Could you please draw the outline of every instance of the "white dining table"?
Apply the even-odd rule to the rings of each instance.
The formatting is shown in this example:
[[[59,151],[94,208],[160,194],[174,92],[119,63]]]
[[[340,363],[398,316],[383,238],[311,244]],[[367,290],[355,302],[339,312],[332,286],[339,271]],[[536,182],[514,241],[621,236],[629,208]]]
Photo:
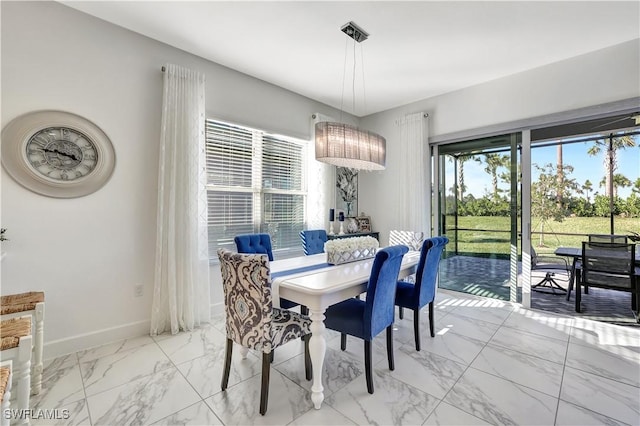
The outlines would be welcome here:
[[[282,274],[272,280],[273,298],[281,297],[301,304],[309,308],[312,334],[309,344],[309,349],[313,372],[313,379],[311,399],[316,409],[320,409],[324,398],[322,379],[322,372],[326,348],[325,326],[324,322],[326,309],[331,305],[356,296],[366,291],[366,287],[370,276],[374,258],[337,265],[325,265],[316,269],[295,272],[287,274],[283,272],[327,263],[326,253],[280,260],[270,262],[270,272]],[[403,256],[399,279],[414,273],[419,260],[420,252],[416,251],[410,251]]]

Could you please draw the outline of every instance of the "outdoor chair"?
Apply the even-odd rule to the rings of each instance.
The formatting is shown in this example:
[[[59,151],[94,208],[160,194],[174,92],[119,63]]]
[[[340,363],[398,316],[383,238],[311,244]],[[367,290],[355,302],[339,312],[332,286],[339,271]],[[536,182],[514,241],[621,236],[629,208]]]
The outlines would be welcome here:
[[[589,234],[588,237],[588,241],[598,243],[598,242],[607,243],[613,243],[626,244],[628,243],[626,235],[601,234]]]
[[[632,292],[632,310],[637,310],[640,305],[640,268],[635,267],[635,244],[630,244],[582,242],[582,261],[581,270],[577,275],[575,311],[581,313],[581,286],[587,286],[620,291]],[[640,322],[640,316],[636,315],[636,319]]]
[[[416,275],[416,280],[415,284],[402,280],[397,282],[395,304],[399,307],[401,319],[403,307],[413,310],[414,314],[414,334],[416,350],[420,352],[420,340],[419,317],[420,309],[428,304],[429,306],[429,315],[430,335],[434,338],[434,301],[436,290],[436,284],[440,259],[445,246],[449,241],[447,237],[435,237],[426,240],[423,242]]]
[[[380,250],[376,253],[367,287],[365,300],[351,298],[330,306],[325,313],[325,327],[341,333],[341,349],[345,351],[347,334],[364,340],[365,373],[368,393],[373,394],[374,388],[372,374],[372,339],[386,328],[388,365],[390,370],[394,370],[393,340],[394,303],[397,278],[400,271],[403,256],[408,250],[406,246],[392,246]]]
[[[550,294],[559,295],[565,294],[570,291],[559,285],[555,278],[557,273],[561,272],[566,273],[569,283],[568,285],[570,288],[572,279],[571,274],[571,268],[568,262],[565,258],[554,256],[538,255],[532,245],[531,247],[531,271],[541,271],[546,274],[538,283],[532,286],[532,290],[540,292],[549,293],[549,291],[542,291],[542,289],[549,289],[551,290]]]
[[[293,311],[273,307],[272,302],[270,270],[267,256],[263,254],[239,254],[223,249],[217,251],[220,262],[224,295],[226,319],[226,353],[221,388],[223,392],[227,389],[230,372],[232,352],[234,343],[248,349],[252,349],[262,353],[262,373],[260,407],[260,414],[264,415],[267,409],[269,388],[270,366],[274,349],[297,338],[305,338],[305,374],[308,381],[311,377],[311,367],[308,346],[310,334],[310,319]]]
[[[588,242],[601,243],[609,243],[628,244],[627,235],[602,234],[592,234],[588,235]],[[580,272],[582,267],[581,264],[581,259],[576,261],[575,268],[576,274]],[[571,282],[568,290],[567,297],[567,301],[571,300],[570,299],[570,294],[573,288],[573,282]],[[583,287],[585,294],[589,294],[589,287],[590,286],[586,285]]]

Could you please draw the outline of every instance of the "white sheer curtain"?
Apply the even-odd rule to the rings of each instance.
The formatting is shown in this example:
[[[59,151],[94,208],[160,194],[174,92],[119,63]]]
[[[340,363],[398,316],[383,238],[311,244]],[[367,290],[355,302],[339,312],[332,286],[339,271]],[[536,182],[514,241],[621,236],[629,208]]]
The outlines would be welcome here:
[[[151,320],[151,336],[167,331],[174,334],[181,330],[190,330],[210,319],[210,290],[207,233],[206,178],[205,153],[205,81],[204,74],[175,65],[165,65],[161,130],[158,192],[157,236],[154,289]]]
[[[307,214],[306,221],[307,229],[321,229],[328,230],[329,209],[336,207],[335,197],[336,191],[335,185],[336,181],[335,171],[336,167],[316,160],[315,157],[315,123],[321,121],[336,121],[332,118],[318,113],[314,113],[311,119],[311,135],[310,148],[308,152],[307,199]]]
[[[428,143],[427,119],[424,113],[409,114],[397,121],[400,128],[400,157],[399,162],[401,166],[399,174],[398,217],[399,229],[406,231],[423,232],[425,236],[431,235],[430,228],[430,207],[429,198],[431,194]]]

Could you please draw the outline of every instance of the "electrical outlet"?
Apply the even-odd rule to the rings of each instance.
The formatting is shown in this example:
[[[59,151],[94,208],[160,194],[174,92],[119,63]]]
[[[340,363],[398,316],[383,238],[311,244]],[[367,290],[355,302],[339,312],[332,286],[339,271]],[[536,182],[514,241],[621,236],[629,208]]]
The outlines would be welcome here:
[[[143,295],[144,286],[141,284],[136,284],[134,288],[134,296],[137,297],[142,297]]]

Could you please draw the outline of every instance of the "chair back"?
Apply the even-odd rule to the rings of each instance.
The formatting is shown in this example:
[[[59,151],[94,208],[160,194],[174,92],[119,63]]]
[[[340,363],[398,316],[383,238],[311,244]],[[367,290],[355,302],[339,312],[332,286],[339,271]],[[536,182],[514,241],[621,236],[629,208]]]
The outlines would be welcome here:
[[[217,253],[220,261],[225,305],[227,337],[244,347],[268,353],[271,349],[272,305],[271,282],[267,256],[263,254],[244,254],[234,253],[225,249],[219,249]]]
[[[389,247],[379,250],[376,254],[373,264],[366,292],[367,292],[364,313],[364,330],[365,338],[370,340],[379,333],[393,323],[394,319],[395,293],[397,280],[404,254],[408,252],[408,247],[401,245]]]
[[[534,248],[532,244],[530,247],[531,265],[531,266],[533,269],[536,265],[538,261],[538,257],[537,253]]]
[[[439,236],[425,240],[422,247],[416,275],[415,293],[417,297],[419,307],[423,306],[432,301],[435,297],[436,281],[438,273],[441,256],[445,246],[449,241],[448,237]]]
[[[325,252],[324,251],[324,245],[327,240],[327,235],[325,230],[319,229],[321,230],[304,230],[300,232],[300,239],[301,237],[304,253],[306,255],[311,255]]]
[[[598,242],[605,243],[613,243],[626,244],[628,243],[626,235],[622,235],[600,234],[589,234],[588,237],[588,241],[598,243]]]
[[[607,243],[597,242],[582,242],[582,284],[598,287],[611,288],[633,288],[634,284],[635,252],[635,244],[629,244]]]
[[[269,261],[273,261],[273,255],[270,235],[265,233],[261,233],[257,234],[249,234],[237,235],[234,239],[238,253],[253,254],[267,254]]]
[[[395,230],[391,230],[389,236],[389,246],[399,245],[403,245],[408,246],[409,250],[416,251],[420,250],[424,239],[423,232],[403,231]]]

